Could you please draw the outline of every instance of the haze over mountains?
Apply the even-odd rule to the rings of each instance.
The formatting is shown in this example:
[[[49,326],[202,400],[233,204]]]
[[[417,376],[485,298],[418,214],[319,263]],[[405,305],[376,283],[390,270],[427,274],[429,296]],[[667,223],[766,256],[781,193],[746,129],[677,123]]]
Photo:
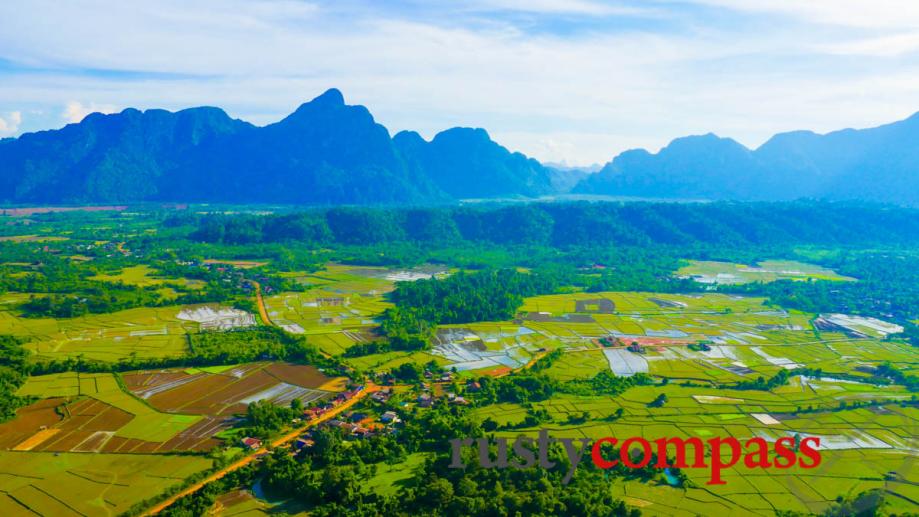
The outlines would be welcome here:
[[[874,129],[838,131],[824,135],[803,131],[779,134],[754,151],[733,140],[709,134],[676,139],[655,155],[641,149],[623,152],[595,174],[546,166],[494,143],[484,129],[454,128],[441,132],[428,142],[415,132],[403,131],[393,136],[362,106],[347,106],[339,90],[331,89],[276,123],[260,127],[229,117],[224,111],[209,106],[178,111],[128,109],[113,115],[92,114],[77,124],[0,141],[0,201],[7,203],[88,203],[150,201],[319,204],[434,204],[470,198],[534,197],[568,192],[619,196],[688,199],[782,200],[799,198],[856,199],[919,205],[919,115]]]
[[[808,131],[799,131],[777,134],[757,149],[751,150],[731,139],[710,134],[676,139],[655,155],[641,149],[623,152],[596,174],[579,183],[574,192],[649,197],[753,200],[786,200],[807,197],[834,199],[856,199],[911,204],[919,203],[919,113],[903,121],[863,130],[846,129],[821,135]]]

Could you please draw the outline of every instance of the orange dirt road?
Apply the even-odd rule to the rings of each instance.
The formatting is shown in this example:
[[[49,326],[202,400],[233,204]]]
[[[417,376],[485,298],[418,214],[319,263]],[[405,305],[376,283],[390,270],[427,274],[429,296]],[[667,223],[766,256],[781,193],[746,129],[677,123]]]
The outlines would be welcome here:
[[[265,325],[275,326],[275,325],[270,318],[265,305],[262,294],[261,287],[259,283],[255,281],[250,281],[255,291],[257,304],[260,316],[263,321]]]
[[[157,514],[175,503],[178,499],[194,493],[209,483],[220,479],[229,473],[244,467],[257,460],[260,454],[267,452],[269,448],[263,447],[251,453],[247,456],[231,464],[212,474],[203,480],[185,489],[147,510],[143,515],[148,516]],[[372,383],[368,383],[363,390],[351,399],[332,409],[321,416],[271,442],[272,448],[284,445],[294,440],[308,429],[331,419],[353,406],[367,395],[381,389]]]

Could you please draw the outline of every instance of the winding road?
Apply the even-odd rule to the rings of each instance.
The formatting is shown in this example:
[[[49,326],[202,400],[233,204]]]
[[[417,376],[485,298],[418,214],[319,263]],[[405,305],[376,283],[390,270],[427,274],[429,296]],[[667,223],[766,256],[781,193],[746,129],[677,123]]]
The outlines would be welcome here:
[[[229,473],[244,467],[259,459],[260,455],[269,451],[269,447],[263,446],[241,459],[215,472],[203,480],[198,482],[150,508],[142,515],[147,516],[155,515],[161,512],[183,497],[193,494],[208,484],[220,479]],[[278,438],[271,442],[270,449],[285,445],[293,441],[303,433],[310,428],[332,419],[356,404],[366,396],[380,389],[376,384],[368,383],[363,390],[347,401],[335,407],[319,417],[311,420],[304,425]]]

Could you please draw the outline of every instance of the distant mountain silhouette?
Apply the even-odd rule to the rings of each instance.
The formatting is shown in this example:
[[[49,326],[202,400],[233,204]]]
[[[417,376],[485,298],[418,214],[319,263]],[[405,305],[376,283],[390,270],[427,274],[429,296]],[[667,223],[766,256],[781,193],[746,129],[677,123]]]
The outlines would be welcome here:
[[[919,204],[919,116],[872,129],[839,131],[821,135],[804,130],[776,135],[756,150],[713,134],[677,138],[655,155],[641,149],[623,152],[597,172],[544,164],[498,145],[483,129],[451,128],[426,141],[416,132],[404,131],[392,137],[364,106],[347,106],[340,91],[332,88],[278,122],[262,127],[231,118],[219,108],[203,107],[177,111],[128,109],[113,115],[94,114],[58,130],[43,131],[0,140],[0,203],[101,203],[143,201],[321,204],[436,204],[471,198],[525,198],[561,193],[688,199],[785,200],[806,197]]]
[[[492,141],[483,129],[454,128],[439,134],[429,143],[415,133],[402,133],[391,139],[386,128],[376,123],[366,107],[345,105],[341,92],[332,88],[275,124],[259,127],[231,118],[218,108],[193,108],[173,113],[162,110],[128,110],[112,115],[92,114],[77,124],[0,141],[0,201],[20,203],[75,203],[161,200],[168,201],[249,202],[343,204],[438,203],[469,197],[532,196],[552,192],[550,171],[522,154],[512,153]]]
[[[870,129],[857,130],[847,129],[820,135],[806,130],[777,134],[756,150],[750,150],[733,140],[711,134],[676,139],[655,155],[642,150],[626,151],[617,156],[598,173],[582,180],[572,191],[580,193],[666,198],[757,200],[783,200],[811,197],[831,199],[854,199],[911,204],[919,204],[919,113],[905,120]]]

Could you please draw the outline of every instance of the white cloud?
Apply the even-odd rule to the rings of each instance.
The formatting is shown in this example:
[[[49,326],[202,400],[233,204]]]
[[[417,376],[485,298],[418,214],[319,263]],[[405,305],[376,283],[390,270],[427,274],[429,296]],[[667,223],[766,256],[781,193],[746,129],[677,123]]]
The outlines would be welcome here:
[[[258,123],[274,122],[328,87],[340,87],[349,103],[365,105],[389,130],[416,129],[426,137],[453,125],[485,127],[503,145],[541,158],[578,163],[605,162],[621,150],[639,145],[657,149],[676,136],[712,131],[755,146],[777,131],[874,125],[904,117],[919,108],[919,43],[912,34],[913,6],[902,7],[902,16],[888,15],[885,1],[840,0],[870,18],[850,27],[849,15],[830,13],[839,2],[774,0],[669,0],[651,1],[469,0],[439,8],[457,16],[423,16],[387,8],[375,2],[362,9],[359,0],[314,4],[290,0],[220,0],[143,2],[83,0],[62,3],[34,0],[25,8],[0,1],[0,19],[12,21],[0,28],[0,58],[23,70],[0,70],[0,112],[43,107],[50,115],[39,122],[29,114],[28,130],[53,127],[65,102],[64,120],[77,121],[92,111],[113,111],[116,106],[179,108],[198,105],[222,106],[232,115]],[[654,10],[655,19],[629,25],[634,7]],[[731,10],[709,17],[699,3]],[[551,23],[564,18],[564,29],[553,32]],[[539,30],[529,31],[532,19],[539,19]],[[878,4],[882,14],[865,12]],[[771,15],[789,17],[778,22]]]
[[[22,116],[20,111],[13,111],[4,117],[0,117],[0,136],[10,136],[16,134],[22,121]]]
[[[88,115],[95,112],[106,113],[112,113],[118,110],[116,107],[110,104],[101,104],[91,103],[85,105],[77,101],[69,101],[66,105],[62,114],[63,119],[70,123],[77,123],[81,121]]]
[[[820,47],[827,52],[843,55],[851,55],[885,57],[895,57],[916,52],[919,48],[919,31],[915,32],[904,33],[857,39],[831,43]]]
[[[787,15],[812,23],[867,28],[892,28],[919,27],[919,3],[909,0],[690,0],[691,2],[759,13],[769,13]]]
[[[467,0],[464,4],[467,8],[475,10],[502,10],[535,13],[570,14],[603,16],[620,15],[643,15],[654,12],[648,9],[617,4],[613,2],[602,2],[587,0]]]

